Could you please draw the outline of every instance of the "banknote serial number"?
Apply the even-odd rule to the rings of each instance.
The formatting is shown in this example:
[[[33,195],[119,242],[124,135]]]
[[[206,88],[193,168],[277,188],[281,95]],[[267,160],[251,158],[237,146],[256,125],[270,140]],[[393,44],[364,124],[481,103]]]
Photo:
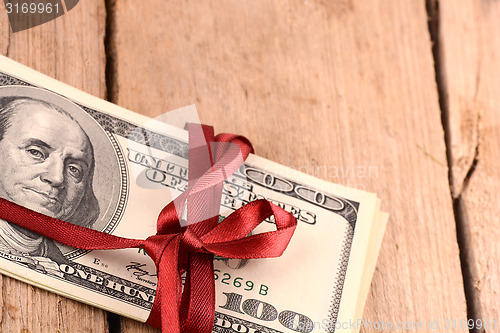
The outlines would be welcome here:
[[[44,14],[59,13],[60,7],[58,3],[54,4],[50,3],[25,2],[21,4],[19,3],[6,3],[7,14],[17,14],[21,13],[26,14]]]
[[[214,275],[215,281],[219,282],[219,283],[232,286],[236,288],[240,288],[246,291],[258,290],[259,294],[264,296],[268,294],[269,287],[263,284],[257,284],[250,280],[246,280],[240,277],[235,277],[228,273],[223,273],[218,269],[214,269]]]

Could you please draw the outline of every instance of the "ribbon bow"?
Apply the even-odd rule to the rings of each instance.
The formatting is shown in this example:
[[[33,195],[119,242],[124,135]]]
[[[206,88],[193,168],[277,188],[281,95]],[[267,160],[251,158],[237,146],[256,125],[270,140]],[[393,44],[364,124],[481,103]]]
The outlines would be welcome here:
[[[123,238],[72,224],[41,214],[0,198],[0,218],[18,225],[69,246],[87,250],[134,248],[143,248],[156,264],[158,275],[157,293],[147,323],[166,332],[192,332],[208,333],[212,330],[215,312],[215,288],[213,264],[213,254],[223,257],[245,259],[276,257],[280,256],[286,248],[293,234],[297,223],[293,215],[265,200],[257,200],[249,203],[234,212],[218,224],[218,215],[223,181],[240,167],[244,160],[253,149],[246,138],[229,134],[220,134],[214,138],[212,127],[203,126],[203,139],[208,142],[209,170],[198,155],[203,155],[203,142],[199,135],[192,135],[195,131],[192,127],[188,128],[190,133],[189,152],[189,176],[188,189],[164,208],[159,215],[157,225],[157,234],[149,237],[145,240]],[[277,230],[248,236],[253,229],[274,214]],[[233,142],[240,147],[243,157],[228,145],[216,145],[212,155],[210,142],[225,143]],[[181,226],[179,217],[187,206],[187,226]],[[181,276],[187,273],[183,289]]]

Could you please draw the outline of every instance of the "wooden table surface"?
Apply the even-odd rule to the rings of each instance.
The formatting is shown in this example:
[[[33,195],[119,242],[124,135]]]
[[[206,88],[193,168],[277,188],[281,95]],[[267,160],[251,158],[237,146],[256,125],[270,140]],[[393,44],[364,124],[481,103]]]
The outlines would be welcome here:
[[[11,32],[2,1],[0,5],[0,53],[85,91],[151,117],[195,102],[202,122],[213,125],[216,130],[244,134],[254,143],[257,154],[323,179],[375,192],[382,198],[382,208],[391,214],[363,317],[370,322],[423,322],[450,320],[453,325],[445,332],[468,331],[460,328],[459,321],[470,317],[497,323],[489,332],[500,332],[500,264],[500,207],[494,193],[500,192],[500,1],[404,0],[393,1],[375,0],[218,0],[214,1],[116,0],[84,0],[64,16],[40,26],[17,33]],[[1,276],[0,332],[154,332],[147,326]],[[365,327],[362,332],[386,331]],[[419,331],[418,327],[406,331]]]

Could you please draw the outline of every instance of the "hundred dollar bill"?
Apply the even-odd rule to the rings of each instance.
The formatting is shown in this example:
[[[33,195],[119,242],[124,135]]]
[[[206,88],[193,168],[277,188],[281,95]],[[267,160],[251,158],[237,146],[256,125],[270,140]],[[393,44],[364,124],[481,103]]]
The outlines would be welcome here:
[[[118,236],[133,238],[146,238],[155,233],[157,215],[165,205],[187,188],[188,133],[179,128],[147,118],[87,94],[21,65],[5,57],[0,57],[0,196],[47,215]],[[357,331],[356,320],[361,316],[388,215],[380,211],[380,203],[376,195],[323,181],[251,154],[242,168],[225,181],[220,209],[221,219],[250,201],[265,198],[292,213],[299,221],[296,231],[283,257],[270,259],[244,260],[215,258],[216,310],[213,332],[340,332]],[[157,279],[154,262],[140,249],[86,251],[67,247],[4,221],[0,220],[0,269],[2,273],[51,291],[144,322],[154,302]],[[255,233],[272,229],[272,218],[255,229]]]

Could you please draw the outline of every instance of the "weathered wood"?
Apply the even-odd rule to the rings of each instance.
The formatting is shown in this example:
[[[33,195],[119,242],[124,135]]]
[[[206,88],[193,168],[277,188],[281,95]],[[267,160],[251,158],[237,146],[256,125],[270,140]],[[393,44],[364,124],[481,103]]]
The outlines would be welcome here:
[[[0,50],[2,54],[55,78],[95,95],[104,98],[106,93],[105,78],[105,60],[104,47],[105,13],[104,2],[96,0],[81,1],[72,11],[55,20],[31,29],[13,34],[10,29],[3,1],[0,5],[0,28],[1,32]],[[0,276],[0,283],[2,294],[0,301],[0,332],[108,332],[106,316],[106,312],[37,288],[4,276]]]
[[[147,333],[158,333],[162,331],[160,330],[134,320],[126,318],[122,318],[121,323],[121,332],[126,333],[130,332],[130,333],[134,332]]]
[[[452,204],[447,176],[447,161],[424,1],[307,1],[223,0],[214,2],[150,0],[139,5],[133,0],[116,1],[113,40],[115,55],[113,63],[115,103],[151,117],[191,103],[196,103],[202,122],[214,125],[216,130],[243,134],[253,142],[259,155],[328,180],[377,192],[382,199],[383,206],[391,215],[364,316],[370,322],[421,322],[425,331],[429,322],[438,319],[465,319],[466,312]],[[125,320],[122,329],[126,332],[150,331],[140,324]],[[367,327],[364,331],[381,331]]]
[[[500,126],[500,64],[498,60],[500,56],[500,3],[492,1],[462,1],[458,7],[455,2],[446,0],[439,3],[439,59],[441,66],[440,74],[445,100],[445,111],[447,115],[448,137],[454,195],[462,212],[460,223],[464,226],[463,237],[471,243],[467,250],[468,264],[473,279],[470,299],[474,306],[475,316],[486,321],[496,320],[497,328],[486,331],[498,331],[500,315],[498,300],[500,293],[500,248],[498,244],[500,237],[500,211],[497,194],[500,190],[499,152],[500,142],[499,130]]]

